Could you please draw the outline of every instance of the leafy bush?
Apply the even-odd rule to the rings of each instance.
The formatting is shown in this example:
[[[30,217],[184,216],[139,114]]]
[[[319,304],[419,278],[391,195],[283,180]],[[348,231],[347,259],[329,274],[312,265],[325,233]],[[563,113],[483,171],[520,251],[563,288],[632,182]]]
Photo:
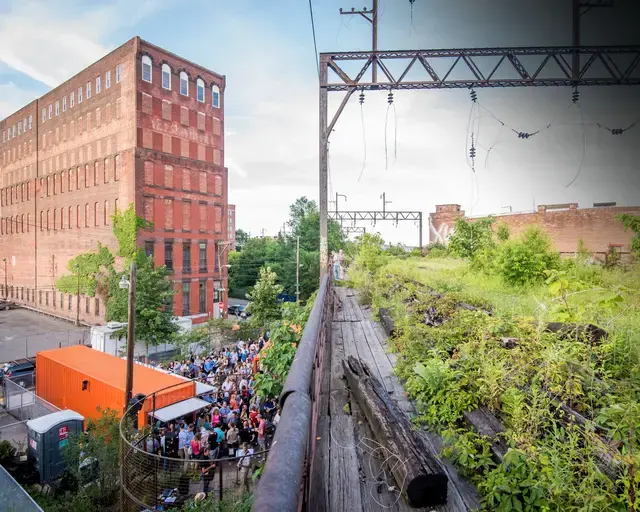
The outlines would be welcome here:
[[[559,254],[552,250],[550,239],[537,228],[533,227],[526,230],[520,238],[504,242],[499,246],[496,256],[496,268],[499,274],[509,283],[515,285],[527,285],[542,281],[545,275],[545,271],[557,268],[560,263]]]
[[[0,443],[0,462],[11,458],[15,455],[16,449],[12,445],[10,441],[6,440],[2,440]]]
[[[495,222],[493,218],[488,218],[471,221],[464,218],[457,218],[454,231],[449,240],[449,249],[453,255],[462,258],[474,258],[477,253],[484,248],[493,245],[491,225]]]
[[[636,257],[640,257],[640,216],[636,216],[629,214],[621,214],[616,218],[623,223],[625,230],[629,230],[633,231],[634,235],[631,248]]]
[[[503,222],[501,222],[497,227],[496,235],[498,240],[502,242],[509,240],[510,236],[509,228],[507,224]]]
[[[429,244],[426,248],[426,256],[429,258],[444,258],[449,256],[449,251],[448,247],[444,244],[438,242],[434,242]]]

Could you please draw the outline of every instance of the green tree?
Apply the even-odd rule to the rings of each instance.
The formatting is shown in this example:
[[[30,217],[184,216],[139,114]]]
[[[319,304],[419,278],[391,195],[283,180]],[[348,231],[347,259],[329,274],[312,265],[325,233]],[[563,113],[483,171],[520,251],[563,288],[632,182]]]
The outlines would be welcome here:
[[[631,230],[635,235],[632,240],[631,250],[636,257],[640,257],[640,216],[636,216],[629,214],[621,214],[617,216],[617,219],[623,223],[625,230]]]
[[[95,252],[83,253],[68,261],[67,268],[70,274],[61,276],[56,282],[56,288],[62,292],[75,295],[79,291],[80,294],[92,296],[99,295],[106,298],[107,286],[106,282],[108,274],[113,267],[115,259],[110,250],[105,246],[98,242],[98,248]]]
[[[241,252],[243,248],[249,239],[249,237],[248,233],[241,229],[237,229],[235,233],[236,246],[236,250]]]
[[[148,347],[170,341],[178,331],[178,327],[173,321],[172,305],[175,292],[165,266],[154,267],[152,259],[139,251],[137,256],[135,307],[135,339],[144,341]],[[122,276],[130,280],[130,269],[126,268],[123,272],[112,271],[109,276],[109,298],[107,302],[106,321],[126,322],[128,317],[128,290],[119,288],[119,284]],[[116,336],[126,336],[126,328],[116,331]]]
[[[260,270],[260,275],[258,281],[249,295],[251,302],[246,309],[251,313],[251,322],[255,325],[261,327],[266,327],[272,322],[280,318],[281,314],[281,305],[276,297],[283,291],[283,287],[277,283],[277,275],[268,265]]]
[[[449,249],[456,257],[473,259],[480,251],[493,244],[491,227],[494,221],[493,217],[472,221],[462,218],[457,218],[454,231],[449,240]]]

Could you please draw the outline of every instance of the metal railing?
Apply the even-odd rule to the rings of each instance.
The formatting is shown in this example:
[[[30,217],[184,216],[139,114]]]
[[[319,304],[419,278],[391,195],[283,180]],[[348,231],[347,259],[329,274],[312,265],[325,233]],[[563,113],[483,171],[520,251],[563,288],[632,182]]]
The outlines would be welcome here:
[[[162,403],[162,395],[167,395],[186,385],[181,383],[158,391],[139,400],[127,409],[120,422],[121,462],[121,511],[160,510],[160,507],[184,505],[202,491],[219,501],[228,495],[239,496],[255,490],[259,470],[267,459],[272,436],[267,435],[264,449],[256,445],[255,438],[249,445],[254,451],[249,457],[249,466],[245,471],[239,463],[246,456],[236,456],[236,446],[230,446],[224,441],[219,445],[215,443],[207,443],[212,449],[213,457],[194,459],[184,450],[176,450],[176,454],[162,449],[160,434],[150,425],[137,425],[140,409],[153,418],[160,407],[155,405]],[[205,476],[202,470],[208,468]]]
[[[288,375],[279,401],[282,410],[280,422],[274,437],[269,459],[264,468],[256,493],[252,511],[257,512],[293,512],[302,509],[309,500],[309,470],[314,466],[316,429],[319,412],[321,386],[325,364],[325,348],[330,339],[333,305],[332,281],[330,275],[324,277],[310,315],[305,326],[298,350]]]

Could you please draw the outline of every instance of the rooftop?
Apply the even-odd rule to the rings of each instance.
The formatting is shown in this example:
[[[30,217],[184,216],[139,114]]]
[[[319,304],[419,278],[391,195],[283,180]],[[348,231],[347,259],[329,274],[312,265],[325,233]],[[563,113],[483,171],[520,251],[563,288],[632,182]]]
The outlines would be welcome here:
[[[90,378],[95,379],[124,392],[126,377],[126,360],[98,351],[88,347],[79,345],[53,350],[39,352],[37,356],[52,360],[83,373]],[[134,365],[133,386],[133,395],[140,393],[147,395],[159,390],[186,382],[182,379],[141,365]]]

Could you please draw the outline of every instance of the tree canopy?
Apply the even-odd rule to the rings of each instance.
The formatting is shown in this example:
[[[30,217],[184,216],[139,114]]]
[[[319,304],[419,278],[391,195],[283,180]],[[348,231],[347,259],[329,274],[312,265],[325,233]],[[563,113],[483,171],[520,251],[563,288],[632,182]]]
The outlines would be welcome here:
[[[300,296],[302,300],[307,300],[319,285],[319,237],[320,217],[316,202],[305,197],[300,197],[290,206],[289,233],[281,234],[277,239],[264,237],[247,239],[240,251],[229,253],[229,286],[233,296],[244,297],[257,282],[262,267],[267,265],[278,275],[278,282],[287,294],[294,295],[296,291],[296,249],[297,237],[300,237]],[[346,240],[338,223],[331,220],[328,225],[328,239],[329,251],[336,251],[345,247]]]

